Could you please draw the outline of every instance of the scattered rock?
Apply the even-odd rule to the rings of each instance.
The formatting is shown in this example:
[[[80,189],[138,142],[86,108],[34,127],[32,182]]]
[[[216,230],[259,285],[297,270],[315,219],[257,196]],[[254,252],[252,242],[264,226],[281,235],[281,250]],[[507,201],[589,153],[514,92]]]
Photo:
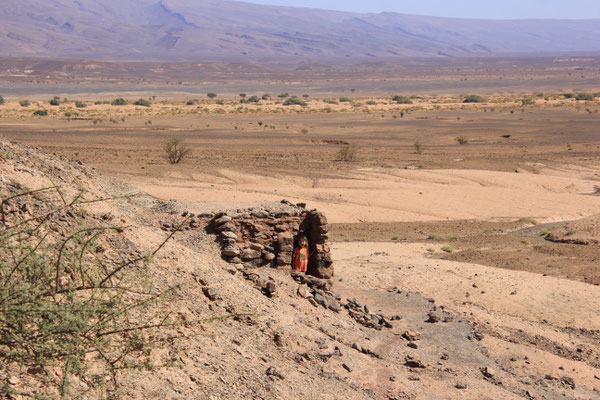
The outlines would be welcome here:
[[[240,254],[240,250],[234,247],[225,247],[222,251],[222,255],[226,257],[235,257],[239,255]]]
[[[204,287],[202,290],[204,295],[210,300],[213,301],[220,299],[215,289],[208,287]]]
[[[405,365],[411,368],[417,368],[424,369],[428,367],[428,365],[424,362],[420,360],[415,359],[409,356],[405,359]]]
[[[351,372],[353,371],[353,368],[351,366],[346,363],[345,363],[343,364],[342,365],[342,366],[346,371]]]
[[[266,371],[266,375],[268,376],[272,376],[283,380],[284,379],[285,379],[284,375],[271,366]]]
[[[301,285],[298,288],[297,293],[300,297],[308,299],[309,298],[313,297],[312,293],[309,290],[307,286]]]
[[[221,225],[229,222],[232,221],[232,217],[231,217],[227,215],[224,215],[219,218],[217,218],[214,222],[216,227]]]
[[[435,313],[428,313],[428,319],[424,322],[431,323],[437,323],[441,321],[441,318],[439,314]]]
[[[493,368],[489,367],[484,367],[482,370],[483,375],[488,378],[492,378],[496,375],[496,371]]]
[[[408,379],[410,381],[420,381],[420,377],[416,376],[409,376]]]
[[[409,342],[407,346],[414,349],[418,349],[418,347],[419,347],[417,343],[413,342]]]
[[[406,330],[403,334],[402,336],[407,340],[412,342],[420,340],[422,335],[420,334],[422,333],[412,330]]]
[[[457,389],[464,390],[468,388],[468,385],[466,383],[460,382],[461,383],[456,383],[455,388]]]
[[[574,390],[576,386],[573,378],[565,376],[564,375],[561,379],[561,383],[569,387]]]

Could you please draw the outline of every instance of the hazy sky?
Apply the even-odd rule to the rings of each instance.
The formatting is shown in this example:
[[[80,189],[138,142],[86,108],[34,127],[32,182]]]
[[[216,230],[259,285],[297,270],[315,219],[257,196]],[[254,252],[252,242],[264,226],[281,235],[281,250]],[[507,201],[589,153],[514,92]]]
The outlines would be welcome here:
[[[403,13],[452,17],[475,18],[513,19],[530,18],[566,18],[573,19],[600,18],[600,0],[242,0],[248,2],[264,4],[295,6],[361,12],[370,12],[393,11]]]

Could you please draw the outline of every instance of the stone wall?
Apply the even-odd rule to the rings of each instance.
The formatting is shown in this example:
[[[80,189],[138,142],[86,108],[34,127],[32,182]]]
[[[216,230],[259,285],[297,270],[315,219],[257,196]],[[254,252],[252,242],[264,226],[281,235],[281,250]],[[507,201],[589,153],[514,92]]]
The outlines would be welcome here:
[[[222,257],[230,263],[241,264],[247,269],[261,267],[291,268],[293,250],[298,235],[302,233],[308,236],[310,257],[307,273],[320,278],[328,279],[332,277],[334,272],[328,242],[328,230],[326,217],[316,210],[309,211],[300,206],[290,205],[288,211],[279,210],[255,209],[230,214],[219,213],[209,222],[208,229],[218,235],[222,250]]]

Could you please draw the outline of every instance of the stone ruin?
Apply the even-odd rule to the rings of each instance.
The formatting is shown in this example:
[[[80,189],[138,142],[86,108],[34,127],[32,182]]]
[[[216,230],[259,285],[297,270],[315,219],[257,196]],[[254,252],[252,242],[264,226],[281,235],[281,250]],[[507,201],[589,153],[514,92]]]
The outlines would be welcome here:
[[[221,245],[222,257],[227,261],[234,264],[241,264],[247,269],[260,267],[291,268],[293,251],[299,235],[303,234],[308,236],[310,257],[308,265],[307,274],[324,279],[329,279],[333,277],[334,272],[328,240],[328,228],[326,216],[316,210],[308,211],[301,205],[286,204],[292,206],[289,211],[256,209],[229,215],[225,213],[216,214],[208,226],[208,230],[218,234],[218,240]]]

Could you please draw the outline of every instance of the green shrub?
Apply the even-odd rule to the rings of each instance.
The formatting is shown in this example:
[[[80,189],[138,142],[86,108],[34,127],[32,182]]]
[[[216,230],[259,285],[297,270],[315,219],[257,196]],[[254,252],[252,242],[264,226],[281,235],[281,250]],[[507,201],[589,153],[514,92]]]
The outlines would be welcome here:
[[[286,98],[290,96],[289,93],[281,93],[283,94],[279,94],[278,97],[281,98]]]
[[[450,246],[446,245],[442,247],[441,250],[447,253],[451,253],[455,250]]]
[[[49,101],[49,104],[53,106],[59,106],[60,104],[60,97],[56,96],[54,98]]]
[[[41,109],[39,110],[34,111],[33,115],[36,116],[47,116],[49,111]]]
[[[398,104],[413,104],[413,101],[409,98],[405,96],[398,95],[394,95],[392,99],[394,101]]]
[[[218,94],[211,92],[209,93],[207,93],[207,97],[211,98],[212,99],[218,96],[216,95]]]
[[[0,105],[3,105],[5,102],[4,98],[1,96],[0,97]]]
[[[111,103],[111,105],[116,106],[121,106],[126,105],[128,104],[126,100],[123,98],[115,98]]]
[[[561,95],[567,99],[574,98],[576,95],[573,93],[564,93]]]
[[[81,101],[75,101],[75,107],[78,108],[86,108],[87,106],[87,104],[85,102]]]
[[[141,98],[139,99],[132,104],[139,106],[150,107],[151,105],[150,101]]]
[[[373,100],[369,100],[365,102],[367,103],[365,104],[370,105],[377,105],[377,102]]]
[[[264,94],[261,98],[263,99],[261,100],[270,100],[271,98],[272,97],[268,94]]]
[[[482,97],[478,95],[468,95],[464,97],[463,103],[481,103],[485,102],[485,99]]]
[[[307,103],[300,99],[296,97],[291,97],[287,99],[286,100],[283,104],[284,106],[295,105],[306,106],[307,104]]]
[[[579,101],[592,101],[594,100],[594,96],[592,94],[584,93],[578,93],[575,98]]]
[[[30,379],[38,379],[57,394],[46,397],[39,393],[25,398],[53,398],[70,399],[79,398],[81,387],[70,387],[73,376],[85,380],[90,377],[88,361],[94,360],[98,375],[93,385],[106,393],[100,398],[113,398],[108,394],[118,387],[118,371],[124,368],[152,367],[149,357],[152,331],[165,326],[170,322],[160,314],[159,304],[172,289],[162,293],[154,289],[147,272],[148,262],[164,244],[166,240],[154,251],[145,255],[128,254],[126,259],[96,252],[99,247],[106,243],[122,241],[124,228],[117,226],[98,226],[85,219],[81,204],[95,199],[86,199],[82,192],[70,200],[60,188],[52,187],[8,195],[4,190],[0,191],[0,210],[23,203],[36,204],[33,216],[18,212],[10,215],[3,214],[3,221],[0,225],[0,354],[1,369],[12,367],[27,370]],[[13,398],[18,392],[4,383],[0,388],[0,397]],[[69,223],[60,223],[66,212]],[[64,233],[53,233],[59,225]],[[52,379],[47,375],[52,370]]]
[[[335,99],[324,99],[323,102],[326,102],[324,103],[329,104],[337,105],[340,103]]]
[[[260,102],[260,98],[259,97],[254,95],[254,96],[249,97],[247,100],[252,103],[256,103]]]
[[[94,104],[99,105],[107,104],[111,104],[111,102],[106,100],[99,100],[94,103]]]
[[[30,105],[30,101],[28,100],[23,100],[19,101],[19,104],[23,107],[28,107]]]
[[[343,97],[339,98],[339,100],[340,103],[348,102],[352,102],[353,100],[352,98],[346,97]]]
[[[243,98],[247,97],[246,96],[246,94],[244,93],[240,93],[239,96]]]

